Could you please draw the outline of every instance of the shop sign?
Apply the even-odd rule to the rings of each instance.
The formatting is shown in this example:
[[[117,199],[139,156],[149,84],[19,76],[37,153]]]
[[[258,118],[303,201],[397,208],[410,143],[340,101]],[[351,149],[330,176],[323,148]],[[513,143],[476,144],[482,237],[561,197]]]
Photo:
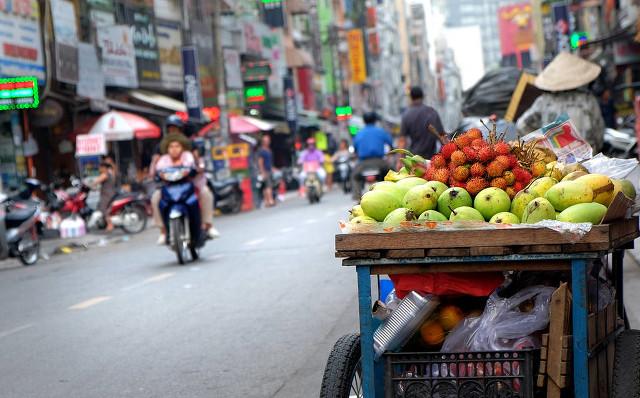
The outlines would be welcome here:
[[[160,68],[162,87],[172,90],[182,90],[183,86],[183,80],[181,56],[182,35],[181,28],[181,24],[168,21],[157,20],[156,29],[157,27]]]
[[[104,134],[82,134],[76,136],[76,151],[75,153],[76,157],[89,156],[104,155],[107,153],[106,148],[106,142]]]
[[[176,22],[180,22],[182,18],[182,12],[179,1],[173,0],[154,0],[153,4],[155,16],[156,18],[161,19],[168,20]]]
[[[249,86],[244,88],[244,96],[246,104],[261,104],[265,102],[267,97],[266,88],[265,84],[260,84],[256,85]]]
[[[367,76],[365,56],[362,31],[359,29],[352,29],[347,32],[347,40],[349,51],[351,77],[351,81],[356,84],[361,84],[366,82]]]
[[[203,106],[202,95],[200,84],[198,65],[198,50],[193,46],[186,46],[182,48],[182,58],[184,85],[184,99],[189,119],[197,121],[201,120],[202,116],[202,110]]]
[[[45,79],[45,72],[39,16],[39,7],[37,2],[12,0],[4,0],[0,6],[0,76],[8,77],[23,76],[34,76],[42,83]]]
[[[216,81],[214,77],[214,73],[213,68],[215,64],[214,59],[214,52],[212,36],[211,23],[207,20],[203,21],[195,20],[190,21],[191,27],[191,35],[192,41],[197,50],[199,65],[198,71],[200,80],[199,82],[201,90],[202,102],[204,106],[212,106],[217,105],[217,98]]]
[[[282,98],[282,94],[284,90],[282,77],[286,75],[286,61],[284,53],[283,38],[282,29],[270,29],[262,37],[262,57],[270,61],[271,73],[268,80],[269,84],[269,90],[271,98]]]
[[[126,22],[130,27],[132,37],[135,50],[136,61],[139,85],[142,87],[157,88],[161,82],[161,76],[159,63],[158,42],[154,17],[151,8],[135,8],[131,7],[126,9]]]
[[[107,26],[111,26],[115,25],[115,17],[112,12],[106,11],[99,9],[91,9],[89,12],[89,17],[93,28],[98,29]]]
[[[224,58],[225,74],[226,84],[228,89],[242,89],[243,85],[243,81],[242,77],[241,68],[240,56],[237,50],[228,48],[224,48],[223,51]]]
[[[61,104],[57,101],[51,98],[45,98],[37,109],[34,109],[29,112],[29,122],[32,127],[50,127],[59,123],[64,115],[64,110]]]
[[[271,27],[284,27],[285,22],[283,8],[283,0],[261,0],[262,8],[263,8],[264,22]]]
[[[102,52],[102,68],[104,75],[105,85],[110,86],[133,88],[138,88],[138,80],[136,70],[136,60],[133,39],[129,26],[123,25],[100,27],[98,37]]]
[[[76,87],[76,91],[77,95],[94,100],[101,100],[105,99],[105,83],[102,68],[98,60],[95,47],[91,44],[87,43],[78,43],[79,72],[78,83]]]
[[[243,80],[246,82],[267,81],[271,73],[271,69],[269,61],[259,61],[257,62],[245,62],[242,67]]]
[[[243,52],[247,54],[260,55],[262,52],[261,37],[255,25],[255,22],[245,22],[243,26],[244,50]]]
[[[75,10],[74,4],[70,1],[66,0],[52,0],[52,16],[55,40],[56,64],[56,77],[58,81],[67,83],[76,84],[78,80],[78,39]]]
[[[39,104],[38,85],[37,79],[34,77],[20,77],[16,78],[0,78],[0,111],[9,110],[20,109],[37,108]]]

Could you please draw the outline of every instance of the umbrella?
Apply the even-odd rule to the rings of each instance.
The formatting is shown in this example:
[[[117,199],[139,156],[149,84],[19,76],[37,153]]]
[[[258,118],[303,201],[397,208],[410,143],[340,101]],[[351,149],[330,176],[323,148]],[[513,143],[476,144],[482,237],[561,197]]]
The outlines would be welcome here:
[[[134,137],[138,139],[161,138],[161,131],[158,126],[146,119],[137,115],[130,113],[118,111],[110,111],[99,118],[90,130],[88,134],[104,134],[106,141],[113,141],[132,140]]]
[[[232,116],[230,119],[230,129],[231,133],[238,134],[257,133],[261,131],[266,131],[274,129],[276,127],[272,124],[262,120],[247,116]]]

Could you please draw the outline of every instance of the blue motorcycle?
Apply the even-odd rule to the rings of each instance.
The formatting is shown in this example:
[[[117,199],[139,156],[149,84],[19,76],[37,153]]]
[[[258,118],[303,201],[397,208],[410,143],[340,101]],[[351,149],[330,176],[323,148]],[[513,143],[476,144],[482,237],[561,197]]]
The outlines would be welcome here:
[[[158,179],[164,184],[161,191],[160,210],[166,230],[167,242],[169,246],[176,254],[179,264],[184,264],[188,261],[196,261],[199,256],[199,249],[203,246],[206,239],[206,233],[201,228],[201,214],[195,188],[191,178],[197,173],[192,167],[171,167],[157,171]]]

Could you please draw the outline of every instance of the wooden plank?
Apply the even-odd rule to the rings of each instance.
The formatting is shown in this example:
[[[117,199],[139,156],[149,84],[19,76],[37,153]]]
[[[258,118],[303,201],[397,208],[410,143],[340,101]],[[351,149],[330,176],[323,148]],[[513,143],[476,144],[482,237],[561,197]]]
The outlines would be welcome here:
[[[548,358],[548,347],[541,347],[541,351],[540,356],[541,354],[541,360],[547,360]]]
[[[434,248],[426,251],[426,256],[431,257],[462,257],[470,255],[470,248]]]
[[[539,373],[543,374],[547,374],[546,373],[547,367],[546,369],[547,364],[546,360],[541,360],[540,362]]]
[[[469,248],[471,256],[482,256],[503,255],[508,255],[513,253],[513,250],[509,247],[503,246],[501,247],[488,246],[484,247],[473,247]]]
[[[546,376],[544,375],[539,374],[537,378],[537,387],[542,388],[545,386],[546,378]]]
[[[335,257],[338,258],[346,258],[355,257],[356,255],[356,251],[336,251],[335,253]]]
[[[488,241],[491,246],[514,246],[558,244],[572,244],[571,237],[553,230],[545,228],[523,228],[517,229],[432,231],[416,232],[339,234],[335,238],[336,251],[395,249],[418,249],[479,247],[486,246]],[[609,244],[609,225],[597,225],[578,242],[585,244]]]
[[[561,396],[561,390],[559,386],[552,380],[549,378],[547,378],[547,393],[546,397],[549,398],[560,398]]]
[[[569,293],[567,283],[563,283],[552,295],[550,303],[550,308],[549,339],[547,361],[548,361],[547,370],[547,376],[555,383],[548,383],[548,388],[547,393],[555,393],[555,388],[549,388],[549,385],[554,384],[559,387],[561,383],[561,365],[562,361],[566,361],[568,357],[568,348],[562,348],[562,337],[568,334],[569,323],[567,318],[570,312]]]
[[[544,346],[548,346],[548,341],[549,337],[548,333],[546,333],[542,335],[541,340],[541,345]]]
[[[570,265],[565,261],[546,261],[542,262],[498,262],[468,263],[418,264],[396,265],[371,265],[371,275],[411,274],[445,272],[455,273],[462,272],[488,272],[511,271],[566,271],[570,270]]]
[[[616,196],[612,201],[608,207],[607,211],[602,221],[603,224],[609,224],[615,221],[622,219],[626,216],[628,209],[633,206],[634,202],[625,196],[623,192],[619,192]]]
[[[550,245],[539,245],[513,246],[511,247],[514,252],[518,254],[527,254],[550,253],[562,253],[562,245],[548,244]]]
[[[385,258],[425,258],[425,249],[393,249],[387,251]]]

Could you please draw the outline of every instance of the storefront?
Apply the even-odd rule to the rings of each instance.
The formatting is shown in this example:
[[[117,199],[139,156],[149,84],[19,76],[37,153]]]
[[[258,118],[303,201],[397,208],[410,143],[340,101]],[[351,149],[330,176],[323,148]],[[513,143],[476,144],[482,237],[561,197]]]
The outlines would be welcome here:
[[[23,179],[27,177],[27,166],[24,154],[23,145],[23,130],[21,124],[21,111],[12,111],[10,112],[0,112],[0,192],[4,190],[11,189],[19,186]]]

